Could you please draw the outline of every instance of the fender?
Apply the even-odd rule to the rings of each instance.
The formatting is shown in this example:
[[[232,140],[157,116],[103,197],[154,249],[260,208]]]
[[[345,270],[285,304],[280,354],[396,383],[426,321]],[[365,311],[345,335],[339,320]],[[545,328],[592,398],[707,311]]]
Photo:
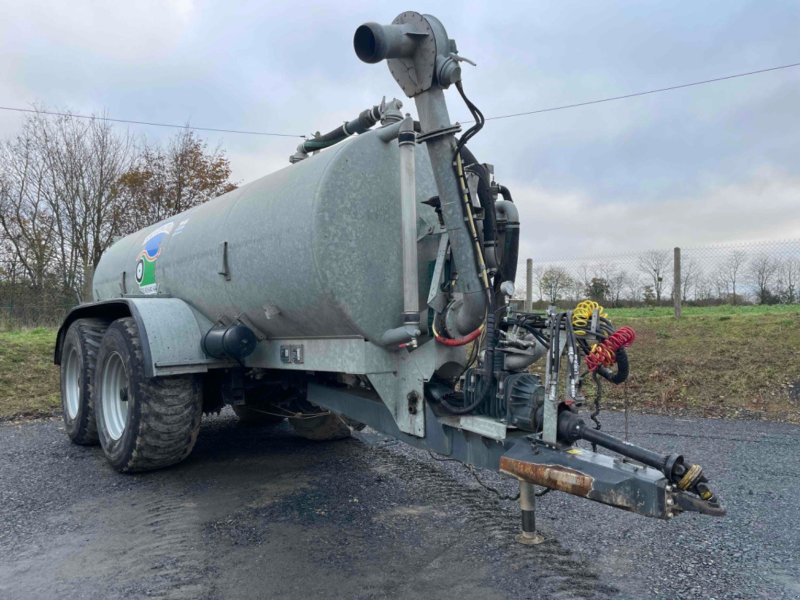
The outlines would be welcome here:
[[[54,355],[54,363],[60,365],[64,338],[69,327],[76,320],[82,318],[95,318],[106,319],[110,322],[118,318],[132,317],[136,323],[142,345],[145,374],[149,377],[206,372],[211,368],[230,366],[228,362],[207,357],[202,350],[201,341],[205,332],[214,324],[179,298],[122,298],[79,305],[70,311],[58,331]]]

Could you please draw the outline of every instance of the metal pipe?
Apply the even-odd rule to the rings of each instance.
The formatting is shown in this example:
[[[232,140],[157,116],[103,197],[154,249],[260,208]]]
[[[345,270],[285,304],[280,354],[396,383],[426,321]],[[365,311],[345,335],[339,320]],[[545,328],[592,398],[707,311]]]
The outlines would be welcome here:
[[[387,58],[411,57],[417,49],[417,42],[414,36],[419,34],[417,29],[409,25],[383,25],[373,22],[369,22],[358,27],[354,35],[354,48],[358,57],[364,62],[373,64]]]
[[[438,191],[442,215],[450,240],[452,256],[458,275],[456,290],[463,295],[461,303],[453,303],[446,316],[445,324],[451,337],[460,337],[472,332],[483,322],[486,310],[487,296],[479,276],[474,246],[467,228],[465,210],[453,165],[456,143],[454,133],[446,131],[452,128],[442,88],[434,87],[414,97],[423,134],[442,133],[425,139]]]
[[[536,531],[535,508],[535,487],[532,483],[522,480],[519,483],[520,489],[521,527],[521,533],[516,539],[521,543],[529,545],[537,545],[543,543],[546,539]]]
[[[400,120],[400,121],[384,126],[376,130],[376,134],[383,142],[388,143],[392,141],[398,137],[400,129],[404,122],[404,120]]]
[[[398,137],[400,153],[400,188],[403,268],[403,324],[419,324],[420,320],[417,245],[417,228],[415,155],[416,137],[412,118],[408,115],[402,122]]]

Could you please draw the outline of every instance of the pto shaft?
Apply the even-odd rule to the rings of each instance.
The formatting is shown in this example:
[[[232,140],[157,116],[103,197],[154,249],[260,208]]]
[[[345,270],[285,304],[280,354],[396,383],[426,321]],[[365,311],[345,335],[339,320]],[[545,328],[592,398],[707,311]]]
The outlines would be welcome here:
[[[596,444],[621,455],[661,471],[671,483],[676,485],[680,490],[692,492],[712,505],[718,504],[717,498],[707,484],[708,481],[699,465],[686,464],[682,456],[677,454],[663,455],[641,447],[587,426],[585,421],[570,411],[563,411],[559,414],[558,425],[558,440],[570,444],[580,439]]]

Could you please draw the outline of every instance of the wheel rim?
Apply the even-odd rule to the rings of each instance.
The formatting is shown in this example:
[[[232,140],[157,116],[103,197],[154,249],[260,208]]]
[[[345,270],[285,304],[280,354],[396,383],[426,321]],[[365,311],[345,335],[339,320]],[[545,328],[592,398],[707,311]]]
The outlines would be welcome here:
[[[129,409],[128,379],[124,364],[120,355],[114,351],[106,360],[103,368],[101,394],[102,402],[103,420],[107,433],[112,439],[117,440],[122,436],[127,422]]]
[[[67,414],[70,419],[75,419],[78,415],[80,400],[80,363],[78,351],[75,347],[71,347],[65,364],[64,392]]]

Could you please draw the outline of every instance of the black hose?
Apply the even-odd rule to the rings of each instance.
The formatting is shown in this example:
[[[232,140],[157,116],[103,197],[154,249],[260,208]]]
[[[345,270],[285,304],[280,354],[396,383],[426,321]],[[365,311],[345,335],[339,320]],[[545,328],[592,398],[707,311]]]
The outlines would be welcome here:
[[[380,118],[380,106],[375,106],[361,112],[358,117],[324,134],[303,142],[302,147],[305,152],[309,152],[324,149],[334,145],[352,135],[364,133],[377,123]]]
[[[598,371],[599,374],[610,382],[616,385],[623,383],[627,380],[629,373],[629,360],[626,352],[624,348],[619,348],[616,352],[617,372],[611,372],[609,368],[601,367]]]
[[[462,98],[476,123],[466,131],[462,135],[458,140],[453,158],[454,162],[457,156],[468,141],[482,129],[485,123],[485,119],[481,111],[469,100],[464,91],[461,80],[456,82],[456,88]]]
[[[499,185],[497,189],[504,199],[505,200],[513,203],[513,199],[510,192],[507,187],[503,186],[504,185]]]
[[[303,148],[306,152],[324,149],[337,143],[348,137],[344,125],[342,125],[331,131],[302,143]]]

